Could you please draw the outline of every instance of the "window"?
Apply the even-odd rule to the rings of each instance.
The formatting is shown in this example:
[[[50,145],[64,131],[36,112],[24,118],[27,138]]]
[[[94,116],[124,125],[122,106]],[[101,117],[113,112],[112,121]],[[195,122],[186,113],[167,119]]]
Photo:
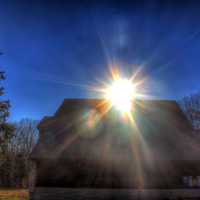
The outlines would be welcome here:
[[[184,176],[182,180],[183,180],[183,185],[189,187],[200,187],[200,176]]]

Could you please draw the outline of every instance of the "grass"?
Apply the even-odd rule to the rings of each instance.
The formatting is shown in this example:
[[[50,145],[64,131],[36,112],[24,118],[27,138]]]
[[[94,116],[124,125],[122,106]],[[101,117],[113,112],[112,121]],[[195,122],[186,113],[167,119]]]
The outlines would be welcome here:
[[[29,199],[28,195],[28,191],[26,190],[17,190],[13,189],[15,190],[7,189],[0,189],[0,200],[27,200]]]

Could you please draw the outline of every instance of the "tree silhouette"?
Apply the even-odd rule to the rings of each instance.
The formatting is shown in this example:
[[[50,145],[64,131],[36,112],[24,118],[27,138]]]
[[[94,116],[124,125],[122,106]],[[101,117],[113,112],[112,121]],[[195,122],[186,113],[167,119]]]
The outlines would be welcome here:
[[[10,112],[9,114],[10,102],[7,100],[0,100],[0,169],[1,179],[0,184],[5,184],[5,186],[8,185],[7,180],[7,175],[9,168],[7,164],[10,162],[8,162],[9,158],[9,143],[13,135],[14,131],[14,126],[11,124],[7,122],[7,120],[9,116]],[[0,84],[6,78],[5,76],[5,72],[1,71],[0,72]],[[4,88],[2,85],[0,88],[0,97],[4,95]]]

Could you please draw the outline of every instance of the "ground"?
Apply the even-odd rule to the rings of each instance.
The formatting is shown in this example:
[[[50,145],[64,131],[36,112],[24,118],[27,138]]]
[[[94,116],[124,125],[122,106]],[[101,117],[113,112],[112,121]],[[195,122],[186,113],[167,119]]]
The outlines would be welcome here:
[[[26,200],[30,199],[28,197],[28,191],[26,190],[18,190],[4,189],[0,189],[0,200]]]

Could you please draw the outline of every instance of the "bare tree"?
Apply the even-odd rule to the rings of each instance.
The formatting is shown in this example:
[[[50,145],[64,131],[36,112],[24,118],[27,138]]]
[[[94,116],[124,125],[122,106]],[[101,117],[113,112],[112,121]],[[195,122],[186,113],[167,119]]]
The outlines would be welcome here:
[[[15,152],[19,154],[23,154],[25,156],[29,156],[33,148],[36,143],[38,138],[37,121],[30,119],[22,119],[20,122],[16,123],[15,127],[16,127],[15,133],[11,143],[11,147],[14,148]]]
[[[189,120],[194,128],[195,129],[200,129],[200,92],[198,92],[198,93],[187,96],[182,99],[179,103],[183,111],[186,115]]]
[[[29,156],[33,148],[36,143],[38,138],[37,121],[29,119],[24,119],[15,124],[16,128],[15,133],[9,145],[10,159],[10,173],[9,171],[10,186],[15,187],[27,187],[28,185],[28,178],[29,172],[31,168],[31,163],[29,159]]]

